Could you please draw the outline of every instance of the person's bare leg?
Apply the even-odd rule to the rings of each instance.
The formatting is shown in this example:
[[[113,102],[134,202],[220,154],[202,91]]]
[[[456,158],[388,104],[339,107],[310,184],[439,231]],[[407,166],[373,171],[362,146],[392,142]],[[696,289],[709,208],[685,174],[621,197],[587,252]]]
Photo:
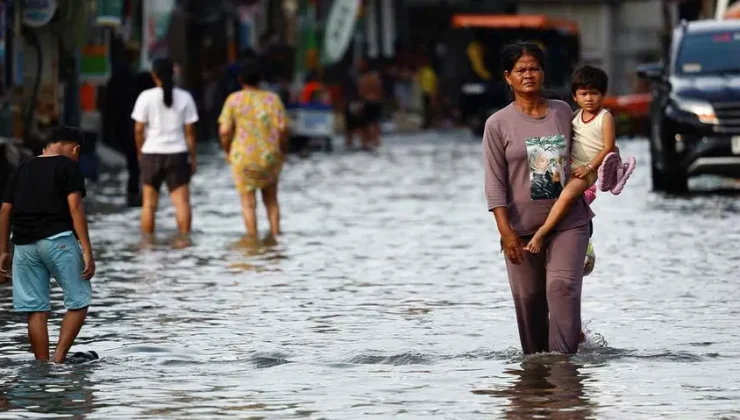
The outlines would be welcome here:
[[[247,236],[251,238],[257,238],[257,227],[256,204],[256,193],[254,190],[249,192],[240,194],[243,216],[247,232]]]
[[[190,201],[190,197],[189,184],[184,184],[170,192],[171,200],[175,209],[175,215],[179,233],[182,235],[189,235],[191,231],[192,217],[192,213]]]
[[[380,128],[379,123],[373,123],[368,126],[368,133],[369,141],[372,146],[376,148],[380,148]]]
[[[359,130],[360,140],[361,145],[363,149],[369,149],[371,146],[371,140],[369,127],[370,126],[366,125]]]
[[[155,224],[155,217],[158,204],[159,193],[152,185],[144,185],[142,192],[141,227],[142,236],[151,238],[154,234]]]
[[[56,363],[64,363],[69,350],[80,331],[85,321],[88,310],[88,307],[74,310],[68,310],[63,319],[61,325],[59,340],[54,353],[53,361]]]
[[[278,200],[278,184],[277,182],[261,190],[262,192],[262,196],[269,220],[271,233],[274,238],[281,234],[280,225],[280,210]]]
[[[551,209],[545,222],[537,231],[525,248],[529,252],[536,254],[540,251],[545,238],[563,219],[574,202],[583,195],[589,186],[587,180],[571,177],[562,192],[560,196]]]
[[[49,341],[47,324],[48,320],[49,312],[33,312],[28,314],[28,334],[30,343],[36,360],[49,360]]]

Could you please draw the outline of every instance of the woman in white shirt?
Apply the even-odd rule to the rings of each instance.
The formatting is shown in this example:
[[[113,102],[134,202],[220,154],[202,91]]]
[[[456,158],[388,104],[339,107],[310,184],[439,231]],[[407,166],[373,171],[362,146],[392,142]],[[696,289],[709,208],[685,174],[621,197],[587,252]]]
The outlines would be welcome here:
[[[196,172],[196,145],[195,124],[198,120],[197,108],[191,95],[187,91],[173,87],[174,67],[170,59],[158,59],[153,63],[152,74],[156,87],[143,91],[138,97],[131,116],[135,123],[135,138],[140,163],[143,188],[141,222],[142,233],[145,238],[151,240],[154,234],[155,216],[161,184],[166,183],[173,204],[180,237],[179,244],[184,244],[191,231],[191,213],[189,184],[191,177]]]

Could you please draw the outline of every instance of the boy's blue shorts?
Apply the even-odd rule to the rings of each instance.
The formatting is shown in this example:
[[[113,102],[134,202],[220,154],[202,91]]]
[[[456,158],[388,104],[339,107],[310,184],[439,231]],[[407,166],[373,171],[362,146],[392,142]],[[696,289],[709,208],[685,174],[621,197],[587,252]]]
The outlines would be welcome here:
[[[63,290],[64,294],[64,305],[69,310],[79,309],[89,306],[92,294],[90,282],[82,279],[81,275],[84,268],[84,264],[80,245],[72,232],[66,232],[26,245],[16,245],[14,250],[12,271],[13,275],[13,303],[15,312],[47,312],[51,310],[50,299],[50,278],[54,277]]]

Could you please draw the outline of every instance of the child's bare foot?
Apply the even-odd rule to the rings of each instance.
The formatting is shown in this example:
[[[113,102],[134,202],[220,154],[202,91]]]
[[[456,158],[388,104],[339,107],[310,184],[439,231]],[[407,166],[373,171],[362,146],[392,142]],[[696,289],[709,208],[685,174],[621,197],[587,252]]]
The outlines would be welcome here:
[[[537,234],[535,234],[530,240],[524,249],[533,254],[537,254],[540,252],[544,238]]]

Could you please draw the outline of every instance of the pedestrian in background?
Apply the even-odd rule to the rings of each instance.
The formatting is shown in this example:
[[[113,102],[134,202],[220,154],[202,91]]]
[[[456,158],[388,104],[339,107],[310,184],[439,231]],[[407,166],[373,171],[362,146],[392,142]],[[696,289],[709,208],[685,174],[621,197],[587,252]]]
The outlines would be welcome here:
[[[242,89],[230,95],[224,104],[219,120],[219,137],[228,162],[231,166],[235,186],[240,196],[242,211],[248,237],[252,239],[257,239],[256,192],[261,191],[263,201],[268,215],[271,235],[276,238],[280,233],[280,209],[278,201],[278,182],[282,170],[288,143],[288,120],[283,103],[277,94],[259,88],[263,73],[261,64],[254,59],[244,61],[239,78]]]
[[[152,78],[157,87],[145,90],[137,98],[131,117],[135,122],[135,137],[140,164],[143,189],[141,221],[141,229],[146,243],[153,240],[155,225],[155,214],[158,206],[159,194],[162,183],[166,183],[175,211],[175,215],[179,234],[173,245],[180,247],[188,244],[192,220],[189,183],[197,168],[195,123],[199,120],[195,103],[190,93],[174,86],[174,66],[171,60],[162,58],[153,63]]]
[[[361,127],[360,129],[363,149],[368,150],[373,150],[380,147],[380,123],[382,118],[384,93],[382,81],[378,72],[371,68],[367,58],[363,58],[358,65],[359,73],[357,85],[358,92],[361,105]]]

